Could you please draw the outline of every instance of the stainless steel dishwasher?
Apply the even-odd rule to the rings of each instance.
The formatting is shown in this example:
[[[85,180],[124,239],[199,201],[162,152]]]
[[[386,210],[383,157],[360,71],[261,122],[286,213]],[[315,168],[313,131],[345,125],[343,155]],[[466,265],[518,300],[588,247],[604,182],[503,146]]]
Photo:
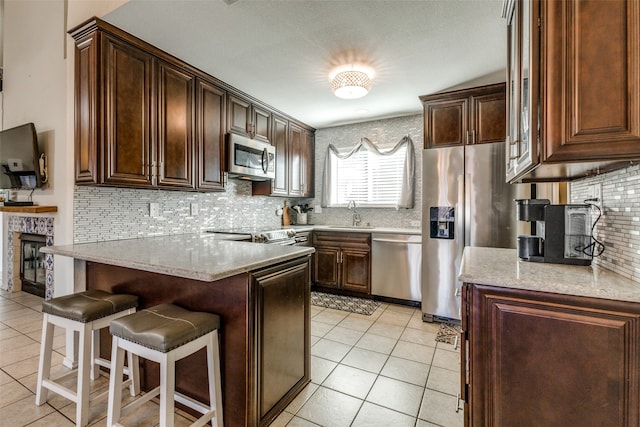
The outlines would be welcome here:
[[[422,243],[421,235],[409,234],[398,234],[372,233],[372,295],[417,303],[421,302],[421,263]]]

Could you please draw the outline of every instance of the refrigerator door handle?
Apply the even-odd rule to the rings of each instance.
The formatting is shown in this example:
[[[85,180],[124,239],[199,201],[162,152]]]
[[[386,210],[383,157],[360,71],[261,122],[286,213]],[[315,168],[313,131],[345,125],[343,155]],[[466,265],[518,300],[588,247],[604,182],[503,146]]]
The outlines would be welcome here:
[[[471,174],[464,174],[464,198],[465,220],[464,241],[463,243],[465,247],[470,244],[471,240],[471,182]]]
[[[465,175],[459,175],[458,180],[458,205],[456,209],[458,213],[456,214],[457,226],[456,233],[457,237],[454,239],[464,248],[465,243],[466,239],[465,233],[467,228],[466,219],[468,213],[466,210],[465,189],[466,185],[465,181],[466,179]],[[463,251],[460,249],[460,253]]]

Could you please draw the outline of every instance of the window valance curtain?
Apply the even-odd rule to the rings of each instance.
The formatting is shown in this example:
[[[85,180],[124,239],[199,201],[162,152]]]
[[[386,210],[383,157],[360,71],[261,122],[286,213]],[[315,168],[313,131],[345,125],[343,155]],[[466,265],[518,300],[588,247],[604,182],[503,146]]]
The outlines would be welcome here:
[[[399,198],[397,202],[397,208],[414,208],[415,154],[412,139],[407,135],[402,138],[395,146],[388,150],[381,151],[374,143],[364,136],[348,153],[341,154],[333,144],[329,144],[324,162],[323,177],[323,191],[321,201],[321,207],[328,207],[332,198],[332,189],[331,180],[333,176],[332,164],[330,156],[334,156],[340,159],[346,159],[361,150],[364,149],[381,156],[386,156],[394,153],[403,146],[406,145],[406,152],[402,175],[402,186]]]

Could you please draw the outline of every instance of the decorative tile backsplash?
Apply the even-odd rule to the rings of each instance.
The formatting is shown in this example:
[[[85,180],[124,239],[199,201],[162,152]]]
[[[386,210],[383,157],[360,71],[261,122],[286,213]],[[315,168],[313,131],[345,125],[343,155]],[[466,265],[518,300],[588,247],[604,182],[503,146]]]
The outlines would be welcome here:
[[[629,167],[571,183],[570,192],[572,203],[581,203],[590,196],[591,185],[598,184],[602,185],[602,197],[604,212],[596,228],[596,237],[605,244],[606,249],[602,256],[594,259],[594,263],[640,283],[640,165],[634,165]]]
[[[414,144],[416,162],[415,167],[416,181],[414,209],[366,208],[358,208],[363,224],[369,223],[374,226],[409,228],[418,228],[421,220],[422,168],[423,132],[423,119],[421,114],[359,123],[316,130],[315,149],[315,193],[314,206],[320,206],[322,191],[322,184],[323,168],[328,146],[330,143],[339,148],[350,148],[359,142],[362,137],[366,137],[376,144],[393,145],[402,139],[406,135],[410,136]],[[311,223],[322,225],[351,225],[351,211],[345,208],[323,208],[322,213],[312,212],[309,219]]]
[[[394,144],[407,134],[412,138],[416,152],[416,197],[414,209],[359,209],[363,222],[376,226],[417,228],[421,218],[421,165],[423,140],[422,115],[415,115],[391,119],[374,121],[318,130],[316,134],[316,161],[315,176],[316,199],[285,199],[277,197],[251,196],[251,182],[230,179],[224,193],[197,193],[174,191],[75,186],[74,192],[74,239],[76,243],[194,232],[212,228],[253,227],[279,227],[282,219],[274,213],[287,200],[290,206],[296,203],[308,203],[319,207],[321,194],[322,165],[328,144],[332,143],[338,147],[351,146],[365,136],[375,142]],[[311,211],[308,223],[346,225],[351,223],[351,212],[343,208],[326,208],[321,214]],[[151,202],[159,204],[161,214],[157,217],[150,217],[149,206]],[[198,215],[191,215],[192,203],[198,204]],[[295,221],[295,212],[291,217]]]
[[[242,227],[279,227],[282,219],[276,215],[276,209],[283,206],[286,199],[291,207],[293,200],[276,197],[251,196],[251,182],[230,179],[225,192],[215,193],[197,193],[174,191],[75,186],[74,196],[74,242],[78,243],[143,237],[147,236],[199,232],[204,229]],[[149,203],[159,203],[160,216],[151,218]],[[191,215],[192,203],[198,204],[198,215]]]

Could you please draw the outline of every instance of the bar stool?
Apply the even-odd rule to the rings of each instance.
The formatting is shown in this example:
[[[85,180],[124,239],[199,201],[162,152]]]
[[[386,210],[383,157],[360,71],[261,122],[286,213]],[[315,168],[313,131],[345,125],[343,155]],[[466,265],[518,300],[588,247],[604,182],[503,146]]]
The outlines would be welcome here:
[[[192,426],[201,426],[211,420],[212,426],[223,427],[223,415],[218,332],[220,325],[220,317],[214,314],[187,310],[172,304],[161,304],[112,321],[110,327],[110,331],[113,337],[112,351],[113,371],[110,380],[110,391],[107,415],[107,426],[115,425],[124,411],[136,408],[160,394],[160,427],[170,427],[174,425],[174,406],[176,401],[185,405],[203,414]],[[121,392],[123,357],[124,350],[160,364],[160,385],[137,399],[122,407]],[[209,404],[205,404],[175,391],[175,362],[198,351],[204,346],[207,350],[207,357]]]
[[[40,406],[47,401],[50,390],[76,403],[76,426],[83,427],[88,424],[90,398],[89,381],[98,377],[100,365],[110,369],[110,362],[99,357],[99,330],[108,326],[112,320],[135,312],[138,304],[138,296],[123,294],[113,294],[98,290],[88,291],[60,297],[43,302],[43,325],[36,393],[36,405]],[[54,326],[65,328],[78,334],[78,367],[56,378],[50,376]],[[131,395],[135,396],[140,390],[137,356],[129,355],[126,381],[122,386],[129,386]],[[59,383],[63,380],[77,373],[77,383],[75,391]],[[94,401],[107,396],[108,390],[90,400]]]

